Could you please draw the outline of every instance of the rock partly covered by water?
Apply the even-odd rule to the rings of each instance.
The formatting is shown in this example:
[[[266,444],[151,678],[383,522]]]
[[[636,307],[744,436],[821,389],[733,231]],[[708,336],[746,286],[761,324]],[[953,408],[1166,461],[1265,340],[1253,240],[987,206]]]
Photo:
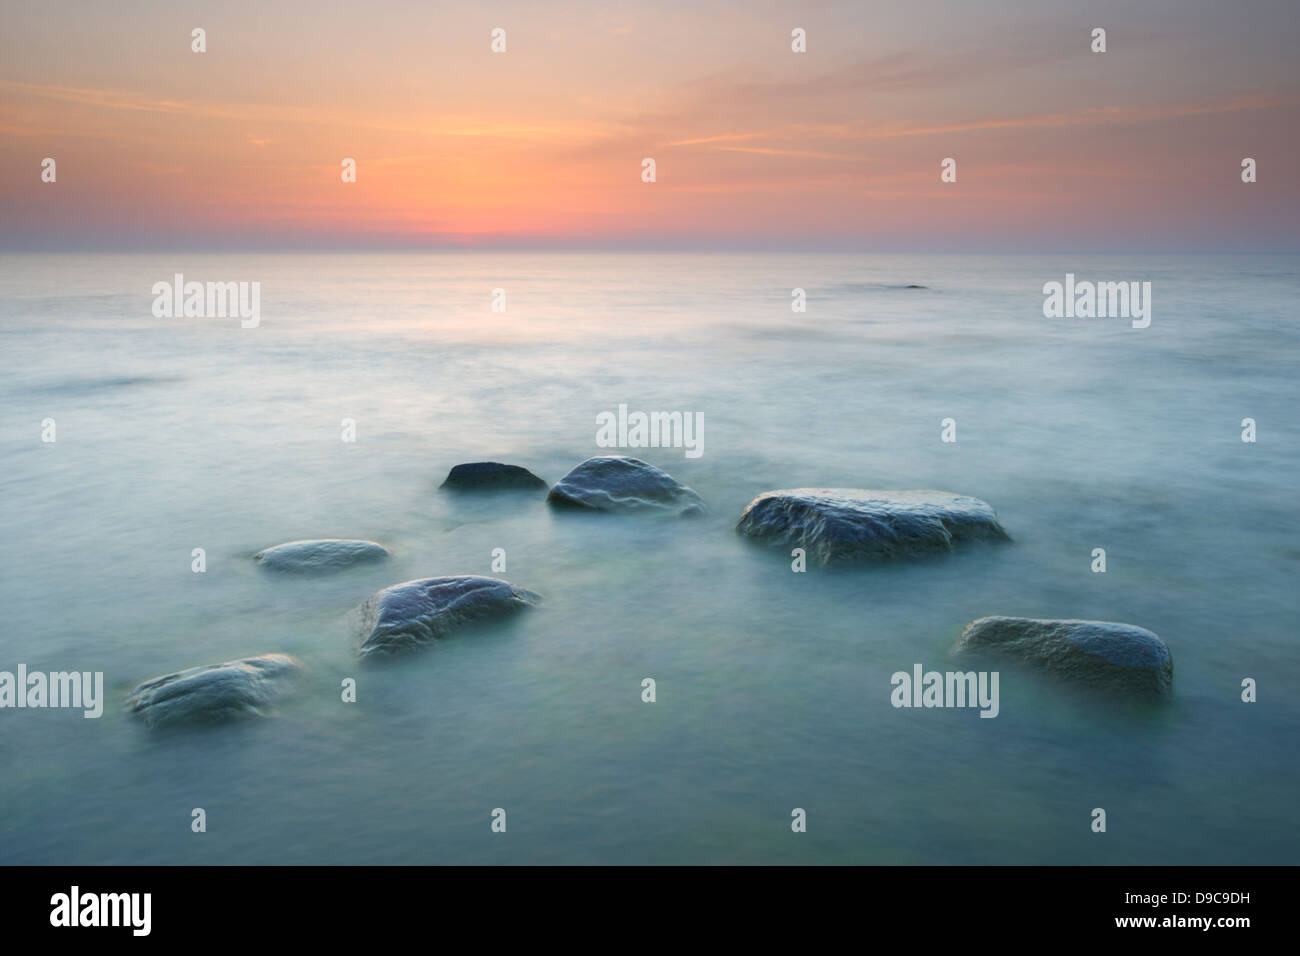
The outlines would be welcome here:
[[[576,466],[555,485],[548,494],[548,501],[559,506],[571,506],[609,512],[656,512],[683,515],[701,514],[705,510],[703,502],[697,493],[676,481],[672,476],[656,467],[636,458],[621,456],[592,457]]]
[[[1135,696],[1165,697],[1171,691],[1173,668],[1171,653],[1165,643],[1150,630],[1123,623],[1076,620],[1046,620],[997,616],[981,618],[967,625],[953,648],[953,656],[1011,660],[1044,670],[1072,682]]]
[[[361,642],[359,656],[381,656],[414,648],[446,635],[458,627],[471,621],[508,615],[538,603],[541,596],[499,579],[479,576],[448,576],[415,580],[392,586],[377,593],[361,608]]]
[[[954,543],[969,540],[1010,541],[991,506],[979,499],[940,491],[802,488],[764,492],[753,500],[741,515],[737,528],[740,533],[776,545],[804,548],[810,559],[824,564],[830,562],[950,551]]]
[[[126,707],[153,728],[182,723],[212,723],[249,716],[267,716],[272,703],[285,692],[288,681],[300,671],[301,666],[294,658],[281,654],[270,654],[236,661],[192,668],[152,679],[139,685],[127,696]]]
[[[328,573],[356,565],[381,561],[389,557],[390,553],[385,547],[373,541],[338,539],[320,539],[289,542],[265,549],[254,556],[260,567],[271,570],[298,573]]]
[[[546,488],[545,481],[521,466],[492,462],[474,462],[456,465],[451,470],[441,487],[453,490],[529,490]]]

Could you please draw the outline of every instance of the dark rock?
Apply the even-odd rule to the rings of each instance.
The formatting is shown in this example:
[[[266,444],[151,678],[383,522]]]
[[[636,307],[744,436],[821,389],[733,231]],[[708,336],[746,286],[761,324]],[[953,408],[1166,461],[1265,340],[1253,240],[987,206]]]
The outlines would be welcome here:
[[[540,489],[546,487],[546,482],[523,467],[495,462],[475,462],[456,465],[452,468],[441,487],[454,490],[473,490]]]
[[[1171,692],[1173,668],[1171,653],[1165,643],[1151,631],[1128,624],[1097,621],[1051,620],[1005,617],[985,617],[968,624],[952,649],[953,656],[997,658],[1021,663],[1050,673],[1071,682],[1133,696],[1164,697]]]
[[[415,580],[392,586],[377,593],[361,608],[361,642],[359,656],[381,656],[414,648],[445,636],[460,626],[474,620],[508,615],[539,602],[541,596],[498,579],[479,576],[448,576]]]
[[[804,548],[810,559],[822,563],[951,551],[955,542],[971,540],[1010,541],[991,506],[979,499],[938,491],[895,491],[848,489],[802,488],[764,492],[753,500],[742,514],[736,528],[740,533],[776,545]]]
[[[213,723],[249,716],[267,716],[272,702],[284,692],[286,681],[300,670],[301,665],[291,657],[281,654],[270,654],[221,664],[197,667],[152,679],[137,686],[127,698],[126,707],[153,728],[182,723]]]
[[[555,485],[548,494],[548,501],[558,506],[570,506],[608,512],[657,512],[681,515],[698,515],[705,511],[702,500],[693,490],[681,484],[664,471],[639,459],[622,456],[592,457],[576,466]]]

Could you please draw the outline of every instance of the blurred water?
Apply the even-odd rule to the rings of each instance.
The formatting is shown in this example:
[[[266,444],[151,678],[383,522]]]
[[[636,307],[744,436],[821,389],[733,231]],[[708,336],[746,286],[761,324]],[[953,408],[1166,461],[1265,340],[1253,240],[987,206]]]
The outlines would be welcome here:
[[[1297,683],[1295,474],[1298,257],[1182,257],[476,254],[11,256],[0,259],[0,383],[4,540],[0,548],[0,669],[104,670],[110,701],[100,721],[65,711],[0,710],[0,860],[11,863],[726,862],[941,863],[1297,863]],[[945,670],[945,651],[969,619],[997,614],[1125,620],[1159,632],[1175,655],[1175,699],[1163,708],[1115,708],[1031,676],[1003,674],[1000,717],[982,721],[973,710],[893,710],[889,675],[918,663]],[[788,556],[738,539],[733,522],[757,492],[806,485],[948,489],[992,502],[1016,543],[924,563],[791,574]],[[522,464],[551,481],[595,453],[595,415],[625,402],[633,409],[703,412],[704,456],[668,449],[633,450],[698,490],[712,510],[706,520],[677,522],[553,513],[536,497],[453,498],[436,488],[454,463],[489,458]],[[494,547],[507,549],[507,579],[545,595],[545,605],[503,626],[478,628],[390,666],[363,667],[353,658],[348,612],[375,589],[414,577],[489,572]],[[293,653],[311,668],[308,682],[273,721],[154,735],[119,710],[122,696],[143,678],[269,650]],[[1065,276],[1153,282],[1153,324],[1139,331],[1124,320],[1045,320],[1041,286]],[[288,539],[371,537],[393,548],[393,561],[320,580],[276,578],[254,568],[253,552]],[[262,321],[153,318],[151,286],[178,271],[191,280],[260,281]],[[1260,680],[1259,704],[1239,702],[1242,677]],[[1091,808],[1107,808],[1109,833],[1089,832]],[[345,676],[359,678],[359,703],[339,702]],[[508,835],[490,833],[492,808],[507,808]],[[808,833],[790,833],[791,808],[808,810]],[[206,808],[208,833],[190,833],[191,808]],[[958,443],[940,443],[940,419],[957,420]],[[1107,549],[1108,573],[1089,572],[1092,548]],[[1258,444],[1240,441],[1243,417],[1259,422]],[[807,313],[790,311],[791,288],[807,289]],[[190,572],[192,548],[206,548],[208,572]],[[645,676],[657,679],[658,703],[639,700]],[[40,442],[42,419],[57,420],[57,443]],[[340,441],[341,419],[356,420],[356,444]],[[496,287],[506,289],[507,312],[489,311]]]

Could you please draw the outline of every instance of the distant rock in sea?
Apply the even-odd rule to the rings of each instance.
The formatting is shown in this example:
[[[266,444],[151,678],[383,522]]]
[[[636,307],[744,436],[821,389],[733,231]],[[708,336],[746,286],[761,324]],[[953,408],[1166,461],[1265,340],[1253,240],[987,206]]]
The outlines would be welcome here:
[[[939,491],[801,488],[763,492],[746,507],[736,527],[741,534],[775,545],[804,548],[809,559],[822,564],[887,557],[900,557],[950,551],[955,543],[972,540],[1010,541],[991,506],[976,498]]]
[[[914,284],[910,284],[905,286],[905,288],[910,289],[925,289],[928,287],[924,285]]]
[[[197,667],[152,679],[139,685],[127,696],[126,707],[152,728],[189,723],[214,723],[250,716],[268,716],[271,704],[284,693],[287,680],[299,672],[302,666],[293,658],[283,654],[270,654],[221,664]]]
[[[547,501],[564,508],[568,506],[608,512],[670,513],[680,515],[696,515],[704,513],[705,507],[699,495],[660,469],[636,458],[621,456],[592,457],[576,466],[550,490]]]
[[[382,656],[408,650],[444,637],[462,625],[475,620],[509,615],[540,602],[540,595],[495,578],[476,576],[448,576],[409,581],[386,588],[373,596],[361,608],[361,642],[358,653],[360,657]]]
[[[527,490],[547,488],[545,481],[521,466],[492,462],[475,462],[455,465],[440,487],[453,490],[487,491],[492,490]]]
[[[269,570],[296,573],[329,573],[359,564],[371,563],[386,560],[390,555],[388,549],[374,541],[338,539],[319,539],[288,542],[258,552],[254,557],[260,566]]]
[[[1096,689],[1120,692],[1130,696],[1165,697],[1171,692],[1173,668],[1172,657],[1167,645],[1153,632],[1133,625],[1109,622],[1073,620],[1045,620],[996,616],[981,618],[967,625],[951,651],[954,657],[1001,659],[1028,665],[1069,681]]]

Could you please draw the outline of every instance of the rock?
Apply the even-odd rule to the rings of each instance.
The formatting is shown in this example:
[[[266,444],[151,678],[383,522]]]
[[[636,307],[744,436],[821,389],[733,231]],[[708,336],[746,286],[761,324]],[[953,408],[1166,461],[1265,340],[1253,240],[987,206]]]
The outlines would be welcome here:
[[[127,696],[126,707],[152,728],[181,723],[212,723],[249,716],[267,716],[269,707],[284,691],[285,682],[300,671],[301,666],[294,658],[281,654],[270,654],[226,663],[197,667],[152,679],[139,685]]]
[[[1157,635],[1146,629],[1128,624],[1098,621],[1066,620],[1044,620],[995,616],[982,618],[967,625],[952,650],[953,656],[1002,658],[1032,666],[1073,682],[1099,689],[1119,691],[1131,695],[1161,697],[1170,694],[1173,670],[1172,658],[1168,647]]]
[[[440,487],[455,490],[473,490],[540,489],[546,487],[546,482],[526,469],[519,466],[492,462],[473,462],[454,466]]]
[[[551,489],[547,500],[556,506],[570,506],[609,512],[662,512],[680,515],[698,515],[706,511],[698,493],[678,482],[664,471],[639,459],[622,456],[591,457],[574,468]]]
[[[256,553],[255,559],[261,567],[271,570],[296,573],[330,573],[358,564],[378,562],[386,559],[391,555],[387,548],[373,541],[337,539],[291,541]]]
[[[540,596],[499,579],[479,576],[449,576],[415,580],[392,586],[377,593],[361,608],[361,633],[363,637],[358,653],[362,657],[389,654],[413,648],[442,637],[469,621],[510,614],[540,602]]]
[[[904,287],[910,289],[926,289],[927,287],[923,285],[917,284],[909,284]]]
[[[991,506],[979,499],[938,491],[899,491],[848,489],[804,488],[764,492],[752,501],[740,517],[737,528],[740,533],[776,545],[804,548],[810,558],[820,563],[951,551],[954,543],[969,540],[1010,541]]]

